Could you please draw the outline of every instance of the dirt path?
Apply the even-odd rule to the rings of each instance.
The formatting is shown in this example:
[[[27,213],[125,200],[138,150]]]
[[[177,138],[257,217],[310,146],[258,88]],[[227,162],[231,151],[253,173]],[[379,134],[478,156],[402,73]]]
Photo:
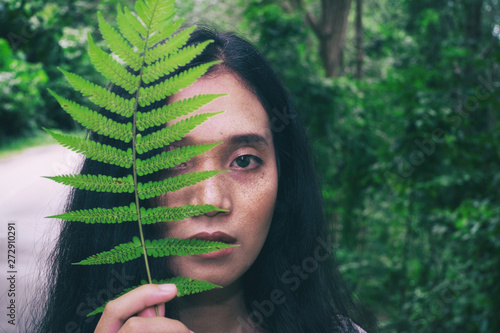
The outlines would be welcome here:
[[[19,326],[10,325],[7,306],[13,297],[9,296],[10,283],[8,279],[11,275],[15,275],[15,290],[16,324],[22,319],[22,314],[27,309],[33,294],[39,292],[37,287],[43,279],[41,264],[51,247],[58,232],[58,224],[56,220],[43,218],[61,212],[68,190],[66,186],[60,185],[41,176],[50,176],[75,172],[79,163],[80,156],[58,145],[51,145],[28,149],[17,155],[4,159],[0,159],[0,285],[0,332],[19,332]],[[13,270],[8,265],[8,223],[15,223],[15,266]],[[7,273],[12,271],[16,273]]]

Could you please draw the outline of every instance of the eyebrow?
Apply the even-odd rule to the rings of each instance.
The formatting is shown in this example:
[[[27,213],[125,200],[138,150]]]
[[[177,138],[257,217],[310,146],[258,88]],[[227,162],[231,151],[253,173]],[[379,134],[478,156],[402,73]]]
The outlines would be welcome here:
[[[229,137],[229,140],[226,142],[231,145],[252,144],[265,144],[266,146],[270,146],[267,140],[261,135],[251,133],[253,134],[234,135]]]
[[[255,133],[250,133],[246,134],[241,134],[229,136],[226,140],[223,140],[223,142],[229,145],[234,146],[247,145],[262,146],[269,147],[269,143],[267,139],[263,136],[259,134]],[[188,135],[173,143],[174,146],[184,146],[193,144],[192,138]]]

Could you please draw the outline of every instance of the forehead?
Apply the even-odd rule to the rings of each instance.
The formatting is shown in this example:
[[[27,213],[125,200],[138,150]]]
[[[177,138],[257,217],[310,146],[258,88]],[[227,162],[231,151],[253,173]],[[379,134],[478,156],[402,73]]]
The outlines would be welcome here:
[[[254,93],[245,87],[236,76],[229,73],[225,73],[212,77],[203,77],[190,86],[184,89],[170,98],[168,102],[173,102],[194,96],[200,94],[227,94],[227,96],[220,97],[193,113],[175,120],[171,124],[196,114],[211,112],[225,111],[223,113],[210,118],[205,122],[193,130],[188,136],[197,136],[197,139],[211,141],[224,141],[224,138],[240,134],[257,134],[263,136],[268,142],[272,142],[269,120],[264,108]]]

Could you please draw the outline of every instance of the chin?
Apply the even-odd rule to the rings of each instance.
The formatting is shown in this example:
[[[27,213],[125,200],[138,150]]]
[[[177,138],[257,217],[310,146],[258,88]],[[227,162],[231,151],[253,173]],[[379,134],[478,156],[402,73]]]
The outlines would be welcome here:
[[[245,265],[237,267],[233,265],[210,262],[210,260],[206,260],[206,262],[198,263],[197,264],[191,263],[187,264],[184,260],[179,260],[179,262],[174,262],[173,271],[175,275],[184,276],[213,283],[224,288],[234,284],[239,281],[251,265]],[[175,269],[175,267],[181,267],[181,269]]]

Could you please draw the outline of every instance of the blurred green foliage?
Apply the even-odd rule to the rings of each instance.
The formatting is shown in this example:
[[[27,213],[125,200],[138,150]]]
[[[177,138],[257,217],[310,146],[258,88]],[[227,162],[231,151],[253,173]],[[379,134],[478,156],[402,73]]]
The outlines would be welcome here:
[[[267,0],[239,0],[244,9],[244,29],[275,66],[294,97],[298,109],[306,120],[315,151],[323,186],[323,196],[338,244],[337,252],[345,276],[362,301],[379,317],[381,332],[500,332],[500,225],[500,67],[500,8],[497,1],[432,1],[422,0],[386,1],[364,1],[364,79],[355,79],[354,9],[344,50],[344,76],[326,80],[318,59],[317,42],[312,31],[304,22],[304,13],[293,8],[289,1]],[[317,16],[321,9],[321,1],[304,1],[306,9]]]
[[[344,54],[343,76],[326,79],[318,53],[318,41],[304,19],[304,12],[293,8],[287,0],[238,0],[230,4],[224,1],[192,0],[179,2],[181,13],[189,13],[189,21],[208,20],[226,29],[238,31],[254,42],[273,64],[293,96],[297,108],[305,120],[318,163],[327,215],[338,245],[337,253],[346,279],[368,309],[377,314],[382,332],[500,332],[500,124],[500,3],[496,0],[400,0],[364,0],[364,79],[355,79],[354,12],[352,8]],[[84,51],[87,31],[95,33],[95,9],[102,10],[105,17],[114,13],[117,0],[94,2],[68,1],[8,1],[0,6],[0,90],[0,140],[29,134],[41,125],[68,129],[75,126],[46,93],[46,88],[66,84],[55,67],[59,66],[84,76],[90,65]],[[321,13],[321,0],[304,0],[304,8],[318,17]],[[103,79],[85,76],[96,82]],[[22,39],[12,39],[12,32]]]

